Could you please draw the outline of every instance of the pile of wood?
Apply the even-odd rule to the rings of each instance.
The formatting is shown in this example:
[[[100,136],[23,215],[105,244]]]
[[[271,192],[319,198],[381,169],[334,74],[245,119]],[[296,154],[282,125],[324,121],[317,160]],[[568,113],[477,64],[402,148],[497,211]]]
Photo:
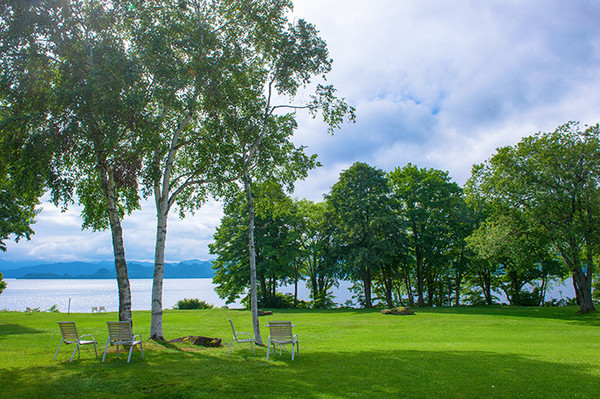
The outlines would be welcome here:
[[[222,338],[212,338],[201,336],[193,336],[189,335],[191,336],[182,337],[170,340],[169,342],[174,343],[187,342],[191,343],[195,345],[201,345],[207,347],[217,347],[221,346]]]
[[[407,307],[398,307],[400,308],[386,309],[382,310],[381,312],[382,314],[403,315],[414,315],[414,311]]]

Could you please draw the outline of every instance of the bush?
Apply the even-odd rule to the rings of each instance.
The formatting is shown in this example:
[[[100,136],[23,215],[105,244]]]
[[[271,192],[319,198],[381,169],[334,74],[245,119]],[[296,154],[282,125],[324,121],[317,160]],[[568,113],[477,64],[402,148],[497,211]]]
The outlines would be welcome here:
[[[294,296],[288,293],[284,294],[282,293],[276,292],[274,297],[270,297],[266,300],[261,296],[259,294],[258,301],[258,308],[264,308],[289,309],[294,308]],[[310,308],[310,303],[301,299],[297,299],[296,308]],[[248,310],[250,307],[250,294],[241,300],[241,302]]]
[[[214,305],[210,304],[205,301],[194,298],[184,298],[184,299],[177,301],[177,303],[174,307],[174,309],[182,310],[185,309],[210,309],[214,308]]]
[[[520,292],[516,298],[514,305],[523,306],[539,306],[542,300],[542,298],[538,288],[536,286],[532,292],[524,290]]]

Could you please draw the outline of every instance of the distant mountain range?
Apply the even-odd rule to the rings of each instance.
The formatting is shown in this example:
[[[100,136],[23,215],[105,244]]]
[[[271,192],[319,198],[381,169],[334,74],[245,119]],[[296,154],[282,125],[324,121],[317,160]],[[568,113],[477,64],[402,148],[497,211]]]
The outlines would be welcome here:
[[[113,261],[102,261],[100,262],[68,262],[52,263],[21,267],[14,263],[0,262],[0,270],[5,278],[36,279],[113,279],[117,277]],[[164,278],[212,278],[214,274],[211,261],[191,260],[175,263],[166,263]],[[138,279],[153,278],[154,268],[153,262],[147,262],[127,261],[128,273],[130,279]]]

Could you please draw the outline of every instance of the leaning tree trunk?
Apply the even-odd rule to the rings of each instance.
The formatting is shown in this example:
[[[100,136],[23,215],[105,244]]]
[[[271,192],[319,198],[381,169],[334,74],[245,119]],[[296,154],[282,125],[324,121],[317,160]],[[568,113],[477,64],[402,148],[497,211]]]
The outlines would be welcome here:
[[[111,171],[102,163],[98,161],[98,168],[102,186],[107,202],[107,211],[110,225],[117,278],[119,301],[119,320],[132,322],[131,305],[131,293],[124,248],[121,222],[118,214],[116,202],[116,191],[114,179]]]
[[[249,223],[248,236],[249,253],[250,273],[250,283],[251,305],[252,320],[255,344],[263,345],[260,332],[260,327],[258,318],[257,293],[256,262],[256,258],[254,238],[254,206],[248,173],[244,172],[244,183],[248,204]]]
[[[580,307],[580,313],[584,313],[595,312],[596,310],[593,303],[591,292],[591,276],[589,270],[585,273],[580,269],[582,268],[578,268],[572,275],[576,292],[577,297]]]

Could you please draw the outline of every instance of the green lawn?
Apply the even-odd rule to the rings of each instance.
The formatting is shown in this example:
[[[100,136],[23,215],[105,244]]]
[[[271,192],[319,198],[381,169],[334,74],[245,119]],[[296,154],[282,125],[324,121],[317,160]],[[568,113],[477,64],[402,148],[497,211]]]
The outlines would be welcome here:
[[[145,342],[145,360],[135,348],[130,365],[122,355],[119,361],[113,347],[104,364],[94,358],[92,346],[82,347],[81,359],[68,362],[73,345],[62,347],[56,361],[51,360],[61,338],[56,320],[74,320],[82,334],[95,334],[100,358],[108,335],[105,321],[116,319],[116,314],[81,314],[0,312],[0,398],[108,397],[231,398],[256,397],[303,398],[600,398],[600,315],[576,315],[576,308],[544,308],[480,307],[459,308],[417,309],[414,316],[383,315],[376,310],[274,310],[274,316],[261,317],[261,325],[270,320],[292,320],[300,337],[300,354],[293,362],[287,353],[266,361],[266,348],[258,348],[254,357],[248,345],[236,345],[230,357],[226,357],[227,347],[203,348],[184,343],[180,344]],[[232,335],[226,318],[231,318],[240,331],[251,331],[250,312],[215,309],[214,310],[166,311],[164,315],[164,332],[169,339],[187,335],[200,335],[223,338],[223,342],[229,342]],[[150,311],[134,312],[134,331],[148,338]],[[262,328],[263,340],[268,338],[267,328]]]

